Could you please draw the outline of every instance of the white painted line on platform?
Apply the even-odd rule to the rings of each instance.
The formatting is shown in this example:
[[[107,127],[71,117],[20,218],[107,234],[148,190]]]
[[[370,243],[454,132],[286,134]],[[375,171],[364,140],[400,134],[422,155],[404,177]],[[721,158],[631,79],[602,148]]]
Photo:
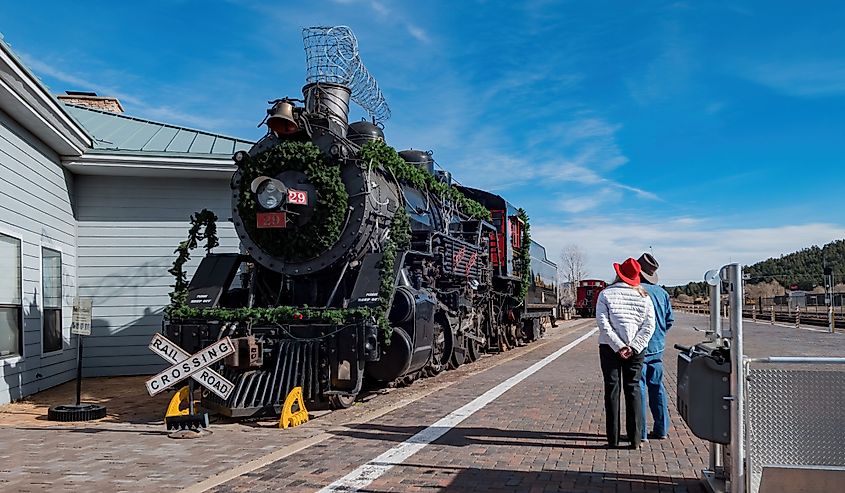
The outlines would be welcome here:
[[[298,452],[335,436],[329,432],[322,432],[314,436],[299,441],[258,458],[226,470],[195,484],[183,488],[179,493],[202,493],[243,475],[252,472],[275,462],[286,458]],[[342,424],[340,427],[369,422],[429,396],[462,381],[461,379],[440,384],[423,392],[401,400],[397,402],[366,413]],[[469,377],[492,370],[500,365],[524,356],[540,348],[545,347],[545,342],[524,347],[519,351],[512,351],[508,355],[499,358],[489,367],[479,370],[471,371],[464,377]],[[567,336],[585,327],[589,322],[575,322],[571,327],[566,327],[562,336]],[[309,424],[316,422],[312,420]]]
[[[460,408],[456,410],[410,438],[401,444],[396,446],[356,469],[347,475],[322,489],[319,493],[358,491],[366,487],[395,466],[400,464],[428,445],[441,437],[450,430],[518,384],[582,342],[596,333],[599,328],[594,328],[587,333],[522,371],[499,384]]]

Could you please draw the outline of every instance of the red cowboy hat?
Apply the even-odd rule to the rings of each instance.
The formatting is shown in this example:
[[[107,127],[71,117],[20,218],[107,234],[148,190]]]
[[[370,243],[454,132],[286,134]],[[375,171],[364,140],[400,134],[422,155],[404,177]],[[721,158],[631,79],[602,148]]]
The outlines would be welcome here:
[[[615,262],[613,266],[619,278],[626,283],[632,286],[638,286],[640,283],[640,279],[641,267],[637,260],[629,258],[621,264]]]

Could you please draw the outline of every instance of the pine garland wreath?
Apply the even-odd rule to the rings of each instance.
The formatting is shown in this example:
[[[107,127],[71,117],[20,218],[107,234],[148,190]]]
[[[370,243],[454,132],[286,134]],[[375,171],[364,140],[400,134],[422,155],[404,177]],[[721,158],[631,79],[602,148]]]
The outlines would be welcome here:
[[[519,302],[524,302],[526,298],[528,289],[531,282],[531,270],[530,263],[531,259],[530,248],[531,240],[529,218],[525,210],[519,207],[517,215],[519,219],[523,222],[521,246],[517,254],[522,272],[521,275],[522,280],[518,297]]]
[[[199,308],[189,307],[183,304],[170,312],[171,319],[187,320],[192,319],[212,320],[223,322],[243,322],[285,324],[309,322],[339,325],[347,325],[359,323],[373,315],[370,309],[321,309],[305,307],[280,306],[274,307],[207,308]]]
[[[184,266],[190,259],[190,251],[198,246],[199,241],[206,240],[205,250],[210,254],[212,249],[219,245],[216,223],[218,217],[211,211],[204,209],[199,212],[195,212],[190,219],[190,226],[187,239],[181,242],[174,252],[177,256],[172,268],[167,271],[175,277],[174,288],[170,295],[171,303],[165,310],[169,316],[178,307],[185,306],[188,286],[187,276],[184,270]]]
[[[337,242],[341,234],[348,208],[348,193],[342,180],[340,166],[337,162],[330,161],[312,142],[284,141],[258,155],[242,167],[238,212],[247,232],[254,242],[270,255],[289,260],[306,260],[317,256]],[[316,197],[310,198],[316,203],[314,213],[308,224],[299,228],[271,229],[259,229],[256,225],[257,201],[250,189],[251,181],[260,176],[275,176],[288,169],[305,173],[316,190]]]
[[[478,202],[467,197],[455,187],[439,181],[432,175],[416,166],[409,164],[402,159],[395,150],[383,141],[375,140],[365,144],[360,154],[365,162],[380,166],[389,171],[400,181],[420,190],[427,190],[435,195],[456,203],[461,211],[472,218],[490,220],[491,216],[490,211]]]

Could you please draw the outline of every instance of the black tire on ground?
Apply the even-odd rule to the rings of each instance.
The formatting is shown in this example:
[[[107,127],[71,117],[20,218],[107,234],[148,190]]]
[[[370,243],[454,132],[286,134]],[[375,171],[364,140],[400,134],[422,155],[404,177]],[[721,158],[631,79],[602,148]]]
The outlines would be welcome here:
[[[85,421],[100,419],[106,416],[107,412],[106,407],[95,404],[82,404],[74,405],[61,405],[53,406],[48,409],[48,420],[64,422]]]

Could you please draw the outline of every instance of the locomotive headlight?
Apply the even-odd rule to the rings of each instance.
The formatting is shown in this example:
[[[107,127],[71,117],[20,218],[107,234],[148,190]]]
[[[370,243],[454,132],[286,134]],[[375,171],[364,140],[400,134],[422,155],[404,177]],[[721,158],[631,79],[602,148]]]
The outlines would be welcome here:
[[[251,187],[255,194],[259,205],[265,209],[275,209],[282,205],[287,194],[287,190],[285,186],[281,181],[267,177],[259,177],[253,182]]]

